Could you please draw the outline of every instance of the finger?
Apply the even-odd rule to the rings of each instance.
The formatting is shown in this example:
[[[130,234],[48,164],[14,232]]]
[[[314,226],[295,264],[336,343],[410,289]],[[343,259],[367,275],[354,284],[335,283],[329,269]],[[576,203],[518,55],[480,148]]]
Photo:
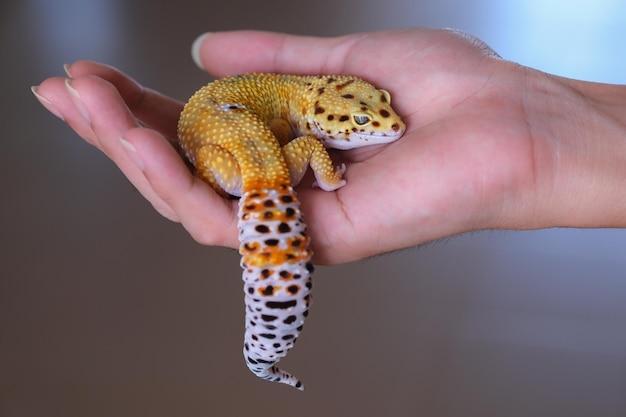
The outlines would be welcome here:
[[[65,79],[60,77],[54,77],[44,80],[39,86],[33,87],[33,92],[36,92],[36,96],[45,107],[58,117],[65,121],[77,134],[87,142],[99,148],[100,148],[97,138],[89,123],[81,114],[79,110],[74,104],[69,94],[64,82]]]
[[[102,78],[114,85],[130,110],[144,124],[160,132],[172,142],[177,141],[177,122],[183,107],[183,103],[159,93],[151,89],[146,88],[130,77],[117,69],[107,65],[91,61],[80,60],[64,67],[69,76],[75,78],[92,75]]]
[[[365,35],[352,35],[330,38],[310,37],[258,31],[235,31],[229,32],[208,33],[200,36],[194,43],[192,47],[192,55],[197,65],[216,77],[248,72],[274,72],[307,74],[330,73],[342,73],[346,55],[354,44]]]
[[[398,94],[395,107],[401,112],[408,112],[414,105],[414,95],[405,93],[418,90],[415,74],[423,73],[423,69],[414,64],[420,61],[410,58],[413,54],[426,49],[432,46],[432,31],[414,30],[354,34],[345,36],[328,38],[310,37],[268,32],[252,31],[221,32],[204,34],[197,39],[192,46],[192,56],[197,64],[214,76],[223,76],[251,72],[274,72],[290,74],[351,74],[359,76],[376,85],[391,91],[392,95]],[[428,82],[427,78],[423,76],[423,81]]]
[[[162,135],[153,130],[144,128],[136,128],[125,132],[124,139],[131,145],[130,152],[135,152],[134,157],[142,167],[143,172],[157,194],[172,207],[179,216],[182,224],[195,240],[204,244],[237,247],[236,210],[236,203],[224,199],[219,196],[204,182],[191,174],[179,156]]]
[[[138,126],[137,122],[126,106],[124,102],[113,85],[97,77],[89,76],[72,80],[66,79],[65,84],[67,92],[79,112],[84,119],[83,123],[89,124],[98,139],[99,147],[118,167],[144,197],[154,206],[157,211],[168,219],[176,221],[178,217],[175,213],[154,191],[142,173],[128,156],[122,147],[119,139],[125,131]]]

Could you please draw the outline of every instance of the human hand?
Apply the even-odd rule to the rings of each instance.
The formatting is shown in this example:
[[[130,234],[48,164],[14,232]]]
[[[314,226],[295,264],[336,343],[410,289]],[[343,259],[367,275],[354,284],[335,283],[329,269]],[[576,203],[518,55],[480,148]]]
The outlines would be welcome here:
[[[351,35],[338,38],[313,38],[258,32],[214,33],[196,44],[196,59],[211,75],[222,76],[254,71],[306,74],[343,73],[357,75],[391,92],[393,106],[407,123],[407,131],[401,140],[381,147],[357,149],[340,153],[350,162],[346,176],[348,185],[332,193],[301,187],[298,191],[309,226],[317,263],[344,262],[467,231],[488,228],[529,228],[559,225],[596,225],[598,218],[586,205],[563,197],[592,186],[569,177],[580,178],[592,161],[589,155],[581,152],[590,137],[566,122],[568,115],[590,112],[580,92],[595,93],[594,88],[555,78],[499,59],[484,44],[450,31],[418,29],[403,31]],[[80,135],[108,155],[162,215],[182,223],[195,239],[204,244],[237,247],[236,203],[219,197],[210,187],[192,176],[172,145],[176,140],[176,123],[183,104],[142,87],[113,68],[81,60],[68,68],[72,79],[68,90],[62,78],[47,79],[37,90],[49,109],[61,116]],[[608,113],[606,108],[593,109],[600,115]],[[608,166],[620,165],[614,155]]]

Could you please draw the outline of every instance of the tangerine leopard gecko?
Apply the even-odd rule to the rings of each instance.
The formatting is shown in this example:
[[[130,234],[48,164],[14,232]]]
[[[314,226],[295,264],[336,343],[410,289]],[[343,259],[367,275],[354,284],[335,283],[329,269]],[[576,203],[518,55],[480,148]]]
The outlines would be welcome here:
[[[309,311],[312,271],[310,241],[294,188],[301,180],[308,166],[312,168],[317,186],[326,191],[333,191],[346,184],[342,177],[346,165],[335,168],[325,148],[345,149],[392,142],[401,137],[405,130],[405,124],[392,108],[390,94],[357,77],[345,75],[300,76],[276,74],[248,74],[216,80],[201,88],[190,98],[181,114],[178,125],[180,144],[199,176],[221,194],[239,197],[238,226],[245,299],[244,358],[249,369],[260,378],[287,384],[301,390],[304,386],[297,378],[275,366],[295,344]]]

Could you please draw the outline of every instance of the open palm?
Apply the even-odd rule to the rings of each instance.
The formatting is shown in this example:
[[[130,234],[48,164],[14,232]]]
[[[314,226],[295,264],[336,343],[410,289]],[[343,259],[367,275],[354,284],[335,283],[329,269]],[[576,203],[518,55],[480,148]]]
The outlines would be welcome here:
[[[204,38],[196,50],[201,64],[211,75],[220,76],[253,71],[304,74],[355,74],[392,93],[392,104],[407,124],[407,132],[398,142],[374,148],[362,148],[339,153],[348,162],[347,185],[333,193],[301,186],[298,191],[311,232],[317,262],[330,263],[344,262],[416,244],[447,235],[499,225],[501,214],[514,195],[534,186],[536,144],[531,136],[524,109],[524,69],[497,58],[486,46],[448,30],[413,30],[352,35],[338,38],[311,38],[260,32],[215,33]],[[49,78],[37,89],[44,105],[66,121],[77,133],[107,154],[161,214],[184,225],[196,240],[206,244],[236,247],[236,202],[220,198],[211,188],[192,176],[172,145],[176,140],[176,123],[183,104],[144,88],[113,68],[81,60],[67,69],[73,79],[66,85],[63,78]]]

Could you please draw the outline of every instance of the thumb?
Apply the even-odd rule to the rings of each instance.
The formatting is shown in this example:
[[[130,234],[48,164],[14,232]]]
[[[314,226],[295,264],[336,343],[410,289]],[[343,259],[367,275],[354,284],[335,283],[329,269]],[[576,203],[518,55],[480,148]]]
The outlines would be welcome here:
[[[198,37],[194,42],[192,48],[192,56],[196,64],[202,69],[217,77],[250,72],[273,72],[303,74],[332,73],[343,73],[345,59],[351,47],[362,35],[352,35],[325,38],[256,31],[234,31],[228,32],[206,33]]]

